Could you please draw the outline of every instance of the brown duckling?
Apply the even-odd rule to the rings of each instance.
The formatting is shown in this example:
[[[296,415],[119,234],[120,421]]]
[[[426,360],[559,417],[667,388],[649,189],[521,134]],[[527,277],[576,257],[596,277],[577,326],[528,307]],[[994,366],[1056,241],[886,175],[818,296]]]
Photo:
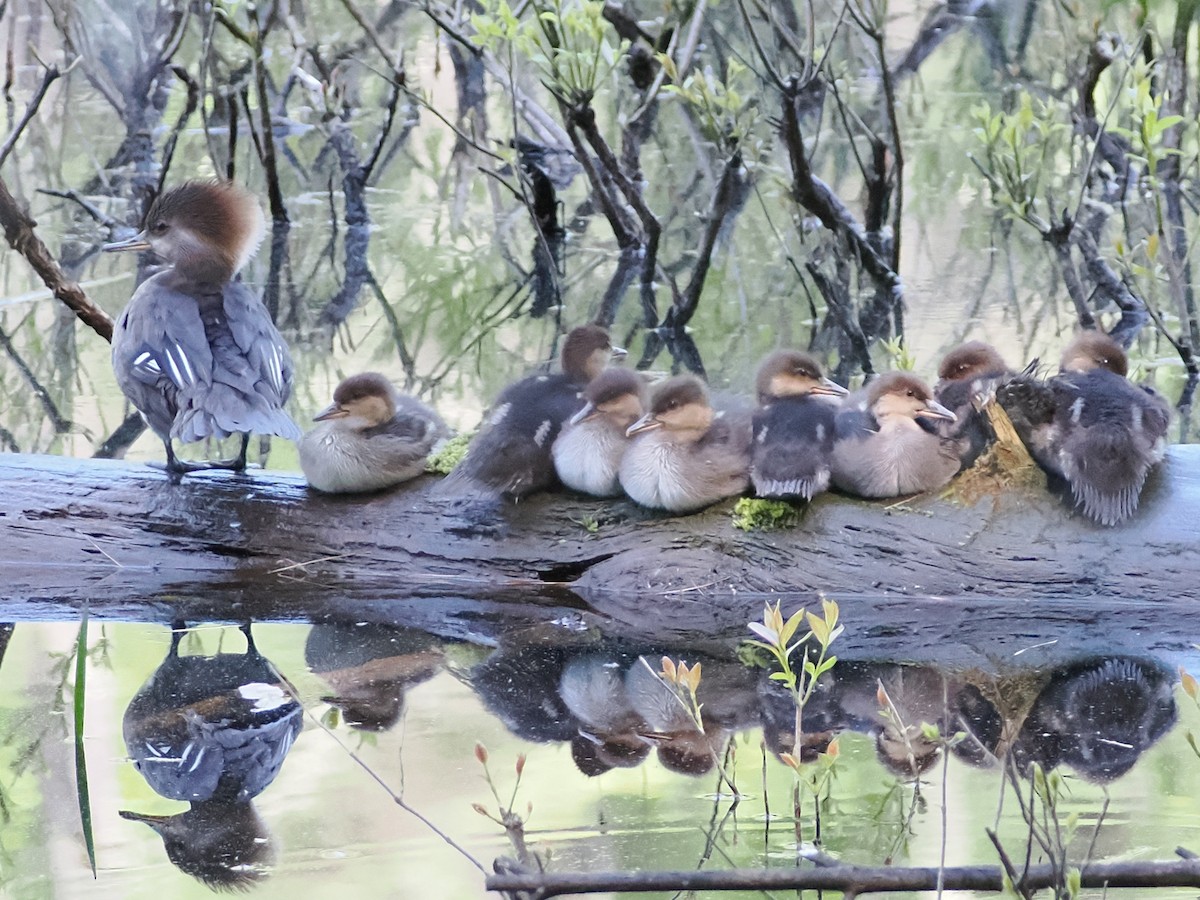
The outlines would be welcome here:
[[[946,437],[960,442],[961,470],[969,468],[995,439],[986,416],[976,406],[977,399],[993,395],[998,386],[1013,377],[1013,373],[995,348],[983,341],[970,341],[957,346],[943,357],[938,373],[939,379],[934,388],[935,399],[958,416],[956,423],[945,420],[939,423],[940,432]]]
[[[736,414],[717,414],[711,405],[704,385],[696,376],[680,375],[663,382],[654,393],[649,412],[631,426],[626,433],[636,437],[626,451],[619,468],[619,480],[626,493],[639,505],[679,513],[696,511],[721,499],[743,493],[749,485],[751,424]]]
[[[835,440],[831,459],[832,481],[837,488],[858,496],[870,498],[892,497],[934,490],[948,483],[960,467],[955,442],[943,438],[929,420],[957,421],[955,414],[937,401],[926,384],[908,372],[892,372],[876,378],[866,388],[865,405],[844,407],[837,415]]]
[[[792,350],[780,350],[768,356],[761,365],[757,377],[758,409],[753,416],[753,440],[751,480],[759,497],[801,497],[806,500],[827,489],[830,479],[830,458],[833,447],[837,399],[847,394],[846,389],[826,378],[816,360],[808,354]]]
[[[335,389],[332,404],[313,418],[320,424],[303,436],[299,443],[300,464],[311,487],[327,493],[353,493],[375,491],[412,479],[424,471],[425,460],[437,441],[449,437],[449,429],[434,411],[413,397],[399,393],[387,378],[377,373],[362,373],[345,379]]]
[[[622,492],[618,475],[620,462],[630,440],[625,431],[644,414],[645,383],[640,375],[628,369],[608,368],[593,379],[584,392],[584,406],[570,418],[551,448],[556,471],[563,484],[576,491],[601,497],[617,496]]]

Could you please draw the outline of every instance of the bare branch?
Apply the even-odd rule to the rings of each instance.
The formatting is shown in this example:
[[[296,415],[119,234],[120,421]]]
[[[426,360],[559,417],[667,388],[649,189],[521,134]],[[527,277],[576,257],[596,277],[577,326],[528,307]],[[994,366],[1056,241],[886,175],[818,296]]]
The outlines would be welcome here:
[[[106,340],[112,342],[113,320],[91,301],[78,283],[68,277],[35,232],[36,222],[27,215],[10,192],[4,180],[0,177],[0,223],[3,227],[7,242],[25,258],[53,294],[75,312],[80,319]]]

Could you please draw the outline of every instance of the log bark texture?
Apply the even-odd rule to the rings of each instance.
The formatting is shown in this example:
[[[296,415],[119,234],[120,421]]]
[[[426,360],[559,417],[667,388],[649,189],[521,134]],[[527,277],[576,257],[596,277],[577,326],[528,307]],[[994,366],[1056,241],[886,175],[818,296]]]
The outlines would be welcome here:
[[[100,617],[165,619],[183,605],[191,618],[314,618],[334,612],[429,625],[491,608],[517,605],[543,621],[548,609],[658,637],[744,635],[746,620],[760,616],[763,601],[787,591],[789,608],[826,594],[842,601],[852,595],[889,615],[871,619],[877,632],[923,623],[927,641],[956,637],[988,616],[1004,623],[1000,635],[1010,642],[1032,643],[1046,631],[1023,626],[1030,620],[1089,620],[1102,641],[1113,612],[1138,602],[1138,629],[1168,631],[1200,593],[1200,446],[1175,446],[1148,485],[1136,518],[1119,528],[1098,527],[1043,492],[1008,487],[967,502],[955,490],[898,504],[824,495],[808,506],[799,525],[789,530],[747,533],[732,527],[729,502],[685,518],[653,513],[626,501],[602,501],[556,492],[505,506],[500,518],[480,528],[464,510],[431,497],[432,476],[387,493],[358,497],[319,495],[293,475],[204,473],[172,486],[161,472],[138,463],[0,454],[0,621],[63,617],[86,602]]]

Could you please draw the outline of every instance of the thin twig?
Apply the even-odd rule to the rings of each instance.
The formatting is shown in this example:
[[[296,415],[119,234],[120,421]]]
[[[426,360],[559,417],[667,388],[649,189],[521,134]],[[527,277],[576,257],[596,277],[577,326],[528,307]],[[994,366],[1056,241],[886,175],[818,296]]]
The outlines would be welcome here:
[[[65,71],[53,65],[46,68],[44,72],[42,81],[34,95],[27,104],[23,115],[0,147],[0,167],[5,162],[25,128],[35,115],[50,86],[60,77],[70,72],[80,60],[79,56],[74,58]]]

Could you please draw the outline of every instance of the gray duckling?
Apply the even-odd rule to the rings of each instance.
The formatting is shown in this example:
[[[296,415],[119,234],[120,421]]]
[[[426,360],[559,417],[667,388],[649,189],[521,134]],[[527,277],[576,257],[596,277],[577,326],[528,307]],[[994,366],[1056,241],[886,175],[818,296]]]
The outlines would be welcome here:
[[[914,375],[904,372],[893,372],[878,377],[867,386],[864,403],[845,407],[837,414],[835,441],[831,461],[832,483],[843,491],[866,498],[886,498],[929,491],[945,486],[958,471],[960,463],[956,443],[941,436],[930,420],[956,421],[956,415],[936,400],[927,385]]]
[[[806,353],[793,350],[780,350],[769,355],[760,366],[756,381],[759,406],[753,417],[753,441],[751,480],[759,497],[801,497],[807,501],[827,489],[830,481],[830,459],[833,447],[838,400],[847,394],[846,389],[825,377],[815,359]]]
[[[1128,361],[1124,350],[1111,338],[1099,331],[1084,331],[1063,351],[1060,374],[1044,382],[1023,378],[1002,392],[1001,398],[1032,455],[1051,477],[1052,487],[1068,490],[1076,506],[1087,516],[1100,524],[1112,526],[1132,517],[1138,506],[1141,492],[1150,470],[1163,459],[1171,408],[1157,392],[1128,382]]]
[[[692,375],[680,375],[663,382],[654,393],[649,412],[631,426],[626,433],[635,437],[622,458],[619,475],[621,485],[630,498],[642,506],[679,513],[693,512],[724,498],[743,493],[749,485],[751,423],[738,414],[718,414],[711,405],[704,384]]]
[[[106,245],[105,251],[151,250],[168,265],[139,286],[114,327],[111,356],[118,386],[166,446],[167,470],[175,477],[199,469],[222,468],[244,471],[250,433],[270,434],[296,441],[301,432],[284,409],[292,390],[293,368],[286,344],[259,298],[242,282],[238,272],[254,254],[264,233],[264,220],[257,202],[248,192],[228,182],[188,182],[161,195],[148,212],[143,231],[129,240]],[[242,436],[240,453],[233,461],[188,462],[177,459],[171,442],[189,443],[211,438],[222,439],[235,433]]]
[[[437,442],[449,436],[449,430],[436,412],[413,397],[398,392],[387,378],[377,373],[363,373],[346,378],[335,388],[332,404],[313,418],[319,425],[301,437],[298,448],[301,467],[311,487],[327,493],[356,493],[380,490],[412,479],[424,471],[425,460]]]
[[[592,380],[583,393],[584,406],[570,418],[551,448],[556,471],[563,484],[570,489],[600,497],[616,496],[622,493],[618,475],[620,462],[630,441],[626,430],[645,413],[645,383],[641,376],[629,369],[609,368]]]

